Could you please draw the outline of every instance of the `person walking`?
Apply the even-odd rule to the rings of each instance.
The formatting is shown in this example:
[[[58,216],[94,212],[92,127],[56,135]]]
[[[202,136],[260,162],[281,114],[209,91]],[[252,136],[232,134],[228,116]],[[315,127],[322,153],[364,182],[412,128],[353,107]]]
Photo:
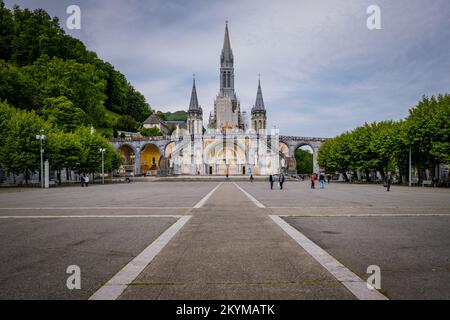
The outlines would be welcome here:
[[[280,174],[279,179],[280,189],[283,190],[283,185],[285,181],[285,176],[282,174]]]
[[[385,181],[384,181],[386,189],[387,187],[387,192],[391,191],[390,190],[390,188],[392,181],[392,176],[390,172],[388,172],[388,173],[385,177]]]
[[[273,190],[274,180],[275,182],[274,176],[271,174],[269,177],[270,186],[271,190]]]
[[[80,178],[81,187],[84,187],[85,183],[85,178],[83,173],[82,175],[81,173]]]
[[[320,189],[324,189],[325,183],[325,177],[323,173],[320,173],[319,176]]]
[[[86,186],[87,187],[88,187],[89,181],[89,175],[86,175],[84,178],[84,182]]]
[[[327,176],[327,183],[330,184],[331,176],[329,173]]]
[[[315,189],[315,183],[316,177],[314,173],[311,175],[311,189]]]
[[[253,183],[254,178],[252,174],[250,176],[250,182]]]

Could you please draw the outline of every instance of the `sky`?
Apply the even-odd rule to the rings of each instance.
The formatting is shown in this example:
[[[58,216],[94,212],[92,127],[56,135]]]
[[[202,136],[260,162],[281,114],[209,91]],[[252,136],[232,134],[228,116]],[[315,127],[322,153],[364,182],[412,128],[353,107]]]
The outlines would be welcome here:
[[[228,18],[231,42],[235,63],[235,89],[241,103],[241,110],[249,112],[255,102],[259,73],[267,112],[268,128],[278,127],[281,134],[314,137],[332,137],[367,122],[404,118],[423,96],[450,92],[450,0],[357,0],[233,1],[195,0],[191,1],[149,0],[46,0],[31,0],[15,1],[5,0],[6,5],[11,8],[14,4],[31,9],[43,8],[52,16],[57,16],[68,34],[83,41],[89,50],[96,51],[100,58],[109,62],[125,75],[131,84],[143,94],[152,108],[166,112],[188,108],[192,84],[192,75],[196,74],[196,84],[199,101],[204,111],[205,126],[219,88],[219,59],[223,42],[225,22]],[[81,10],[81,30],[69,30],[66,26],[67,15],[66,10],[69,5],[78,5]],[[371,5],[379,5],[382,29],[369,30],[366,23],[370,15],[366,10]]]

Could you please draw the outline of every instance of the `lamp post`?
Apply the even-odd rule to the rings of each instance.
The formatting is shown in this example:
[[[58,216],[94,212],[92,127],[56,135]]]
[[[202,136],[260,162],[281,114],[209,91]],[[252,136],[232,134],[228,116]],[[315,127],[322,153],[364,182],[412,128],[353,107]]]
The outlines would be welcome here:
[[[101,152],[102,156],[102,184],[104,184],[104,154],[106,150],[105,148],[100,148],[99,151]]]
[[[136,152],[134,154],[135,158],[134,159],[134,167],[135,171],[134,176],[137,176],[140,172],[140,167],[138,165],[138,160],[140,160],[141,153],[140,152],[141,148],[139,147],[140,146],[136,147]],[[140,165],[140,162],[139,163]]]
[[[41,184],[41,188],[44,188],[44,176],[43,172],[44,170],[43,165],[44,167],[43,160],[43,156],[44,152],[43,145],[43,140],[47,139],[45,135],[43,135],[44,130],[40,130],[40,134],[38,135],[36,135],[36,139],[40,141],[40,168],[41,166],[40,174]]]
[[[136,156],[134,154],[129,157],[132,159],[133,167],[133,176],[137,175],[136,174],[136,164],[135,160]]]
[[[409,152],[409,187],[412,187],[412,152],[411,147],[410,145]]]

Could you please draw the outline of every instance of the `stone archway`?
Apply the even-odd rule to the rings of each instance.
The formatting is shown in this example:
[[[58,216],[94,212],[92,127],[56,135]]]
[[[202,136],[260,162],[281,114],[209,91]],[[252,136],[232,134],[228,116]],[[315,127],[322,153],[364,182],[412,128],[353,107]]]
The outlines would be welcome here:
[[[159,148],[155,144],[149,143],[143,146],[140,153],[140,171],[145,175],[157,175],[159,167],[161,155]]]
[[[323,142],[327,140],[325,138],[309,137],[285,136],[280,136],[280,141],[286,144],[289,148],[289,152],[290,162],[288,168],[288,173],[296,173],[295,151],[299,148],[306,145],[310,146],[313,152],[313,172],[318,173],[319,171],[319,166],[317,160],[318,152]]]
[[[173,169],[172,154],[175,152],[176,148],[176,142],[174,141],[170,141],[165,145],[163,149],[164,151],[161,157],[159,165],[159,171],[160,175],[165,176],[173,174]]]
[[[296,148],[294,152],[295,165],[296,172],[299,174],[311,174],[315,172],[314,167],[314,159],[315,161],[314,151],[313,147],[311,145],[304,143],[306,144],[301,144]]]
[[[204,150],[204,157],[207,168],[206,173],[214,175],[242,175],[249,174],[253,169],[246,167],[248,155],[245,150],[246,150],[245,145],[239,142],[233,141],[229,141],[225,143],[222,141],[218,141],[211,144]]]
[[[127,144],[122,144],[118,149],[122,163],[120,170],[119,168],[119,173],[130,174],[136,174],[136,151],[131,145]]]
[[[283,142],[279,142],[279,147],[280,163],[280,167],[282,171],[283,172],[287,172],[289,168],[290,161],[289,148],[287,144]]]

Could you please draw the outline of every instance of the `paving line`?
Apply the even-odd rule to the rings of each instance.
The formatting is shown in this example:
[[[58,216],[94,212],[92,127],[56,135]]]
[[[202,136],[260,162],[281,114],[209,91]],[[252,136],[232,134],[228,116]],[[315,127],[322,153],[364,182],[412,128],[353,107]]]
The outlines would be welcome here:
[[[280,214],[277,214],[277,216],[282,217],[294,217],[292,218],[299,217],[353,217],[415,217],[415,216],[419,217],[436,216],[443,217],[445,216],[450,217],[450,214],[297,214],[299,215],[293,214],[288,214],[284,215]]]
[[[191,207],[33,207],[14,207],[10,208],[0,208],[0,210],[6,211],[9,210],[166,210],[187,209],[191,209]]]
[[[39,215],[32,215],[34,216],[26,215],[20,216],[0,216],[0,219],[42,219],[65,218],[166,218],[164,217],[173,218],[181,218],[183,215]]]
[[[291,237],[306,251],[327,270],[352,293],[360,300],[388,300],[388,298],[376,290],[372,290],[367,287],[367,283],[339,262],[333,257],[301,233],[278,216],[270,215],[269,217],[277,224]]]
[[[237,184],[233,182],[233,184],[247,196],[257,207],[262,208],[266,208],[266,206],[264,205],[255,198],[250,194],[242,188]]]
[[[221,182],[212,190],[196,204],[193,208],[196,209],[203,207],[203,206],[206,202],[212,195],[223,183],[224,182]]]
[[[116,300],[124,291],[128,286],[128,285],[134,281],[144,269],[165,246],[186,223],[192,216],[183,216],[175,223],[170,227],[153,242],[116,274],[104,285],[91,296],[88,300]]]
[[[290,207],[283,206],[285,207],[277,206],[272,206],[267,208],[272,209],[337,209],[341,210],[348,209],[368,209],[373,210],[394,209],[401,209],[405,210],[414,209],[439,209],[437,210],[445,209],[449,210],[450,208],[450,207],[436,207],[432,206],[418,207],[400,207],[396,206],[388,207],[379,207],[357,206],[342,207],[324,206],[306,206],[300,207],[296,206]]]

